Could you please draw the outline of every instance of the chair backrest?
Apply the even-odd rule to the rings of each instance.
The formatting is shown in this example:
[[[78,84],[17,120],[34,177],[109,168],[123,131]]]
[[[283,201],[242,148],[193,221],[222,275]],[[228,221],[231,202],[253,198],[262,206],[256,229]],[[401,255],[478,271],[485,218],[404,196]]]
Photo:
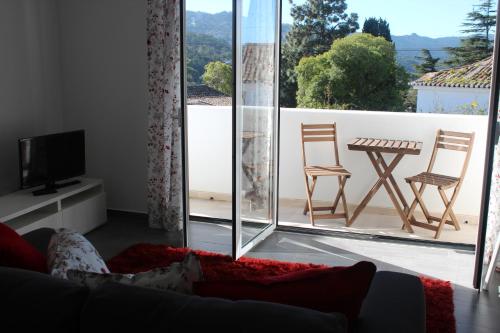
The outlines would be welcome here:
[[[466,154],[460,175],[460,182],[462,181],[465,175],[470,159],[474,142],[475,132],[468,133],[451,131],[447,131],[440,129],[437,132],[437,133],[433,151],[429,164],[427,172],[431,172],[435,162],[437,154],[439,149],[451,150],[463,152]]]
[[[328,124],[307,124],[301,123],[302,154],[303,162],[304,166],[306,166],[306,160],[305,143],[310,142],[332,142],[334,147],[333,151],[335,159],[335,163],[339,166],[339,161],[337,141],[337,136],[336,123]]]

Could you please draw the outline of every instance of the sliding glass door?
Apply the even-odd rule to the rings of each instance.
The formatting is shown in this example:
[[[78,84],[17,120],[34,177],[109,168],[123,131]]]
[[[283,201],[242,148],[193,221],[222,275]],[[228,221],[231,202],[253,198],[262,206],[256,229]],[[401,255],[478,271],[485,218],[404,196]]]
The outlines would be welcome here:
[[[270,234],[276,226],[277,199],[277,158],[278,110],[279,106],[278,89],[280,5],[280,0],[234,0],[233,5],[234,47],[233,62],[234,66],[233,129],[233,257],[238,258]]]
[[[490,285],[490,280],[494,271],[500,267],[500,257],[499,253],[500,247],[500,147],[499,143],[500,127],[499,109],[500,101],[500,68],[499,64],[500,52],[500,36],[497,32],[495,38],[493,58],[492,82],[490,96],[488,130],[486,156],[485,175],[483,187],[480,222],[478,238],[476,249],[476,261],[474,279],[474,287],[477,289],[489,289]],[[500,27],[500,22],[496,21],[496,32]],[[497,12],[500,11],[500,1],[497,5]]]

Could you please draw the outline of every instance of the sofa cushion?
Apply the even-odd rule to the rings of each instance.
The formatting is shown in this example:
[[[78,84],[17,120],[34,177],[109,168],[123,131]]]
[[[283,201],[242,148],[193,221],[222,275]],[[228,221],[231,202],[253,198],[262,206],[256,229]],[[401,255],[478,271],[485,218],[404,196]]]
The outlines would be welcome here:
[[[362,333],[377,332],[390,332],[421,333],[426,331],[426,309],[424,292],[422,283],[418,277],[411,275],[402,273],[385,271],[378,271],[374,278],[367,296],[362,306],[359,317],[356,323],[356,332]]]
[[[368,262],[360,262],[350,267],[342,267],[320,268],[290,273],[283,275],[263,278],[253,281],[206,281],[195,283],[194,288],[195,294],[202,296],[219,297],[234,300],[248,299],[265,301],[304,307],[325,312],[339,312],[345,314],[349,320],[356,320],[363,301],[367,293],[376,270],[375,264]]]
[[[307,309],[278,304],[254,301],[233,301],[214,298],[205,298],[168,291],[160,291],[114,283],[110,283],[99,287],[91,293],[89,298],[83,309],[81,317],[81,333],[95,333],[97,328],[103,332],[193,332],[197,331],[218,332],[267,332],[271,331],[282,332],[346,332],[346,321],[344,316],[339,314],[329,314]]]
[[[0,327],[2,332],[78,332],[80,312],[88,295],[88,289],[72,282],[54,278],[47,274],[19,269],[0,267],[0,275],[1,279],[0,288]]]
[[[47,272],[46,261],[46,257],[32,245],[24,239],[14,230],[7,225],[0,222],[0,266],[20,268],[45,273]]]
[[[171,290],[191,295],[193,283],[202,279],[202,272],[200,262],[198,256],[191,251],[182,262],[176,262],[166,267],[158,268],[148,271],[135,274],[102,274],[76,270],[67,270],[67,276],[69,280],[85,285],[90,288],[94,289],[103,284],[109,282],[115,282],[124,284],[161,290]]]
[[[102,258],[92,244],[82,235],[78,232],[66,229],[59,229],[50,239],[49,245],[47,253],[47,258],[49,273],[53,276],[61,278],[67,278],[67,271],[71,269],[99,273],[111,273]]]

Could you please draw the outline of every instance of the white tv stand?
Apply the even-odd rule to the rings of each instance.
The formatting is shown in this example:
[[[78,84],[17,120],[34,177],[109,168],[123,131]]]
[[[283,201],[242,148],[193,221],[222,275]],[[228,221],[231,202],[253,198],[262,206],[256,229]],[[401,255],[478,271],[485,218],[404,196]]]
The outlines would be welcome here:
[[[57,193],[38,196],[33,196],[32,192],[38,188],[22,190],[0,197],[0,222],[8,225],[14,229],[20,234],[24,234],[35,229],[43,227],[58,228],[68,228],[79,232],[83,234],[105,223],[107,219],[106,208],[106,197],[102,180],[82,178],[77,178],[81,183],[58,189]]]

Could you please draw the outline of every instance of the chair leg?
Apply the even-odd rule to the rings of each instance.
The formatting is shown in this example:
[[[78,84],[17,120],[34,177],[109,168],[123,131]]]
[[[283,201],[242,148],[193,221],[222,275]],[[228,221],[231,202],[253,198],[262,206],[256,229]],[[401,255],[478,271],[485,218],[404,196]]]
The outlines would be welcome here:
[[[310,213],[309,215],[310,219],[311,225],[314,226],[314,211],[312,205],[312,196],[317,177],[312,177],[313,179],[313,183],[312,190],[310,190],[308,177],[309,176],[305,175],[305,182],[307,199],[308,209]]]
[[[415,182],[411,181],[410,180],[409,184],[415,196],[415,198],[410,207],[408,213],[407,217],[410,222],[411,223],[414,219],[414,212],[418,203],[421,205],[421,202],[422,198],[420,194],[421,186],[420,190],[416,188]],[[405,227],[405,224],[403,224],[402,229],[406,228]]]
[[[337,208],[339,201],[341,197],[342,191],[342,177],[340,176],[338,176],[339,189],[335,198],[332,205],[331,213],[334,214]]]
[[[346,222],[346,226],[348,225],[349,217],[347,203],[344,190],[347,179],[347,178],[345,175],[342,180],[342,184],[340,189],[341,193],[341,198],[343,206],[345,217]]]
[[[456,231],[459,231],[460,229],[460,223],[458,223],[458,219],[454,212],[452,207],[450,207],[450,215],[451,221],[452,221]],[[446,196],[446,194],[443,189],[441,189],[439,188],[438,190],[445,207],[449,205],[451,203],[450,202]]]
[[[307,213],[309,210],[309,201],[307,198],[303,212],[303,215],[307,215]],[[315,177],[313,177],[313,181],[312,186],[310,191],[312,196],[313,193],[315,188],[317,178]],[[308,183],[306,185],[308,188]],[[307,179],[307,175],[306,178]],[[305,181],[307,182],[307,180]]]
[[[428,223],[432,224],[433,221],[430,218],[430,214],[425,204],[424,204],[422,196],[425,190],[426,186],[426,184],[421,184],[420,188],[418,190],[418,196],[420,200],[417,199],[416,185],[414,189],[412,188],[413,191],[415,195],[415,198],[412,203],[408,212],[408,218],[410,222],[415,221],[414,214],[414,210],[416,209],[417,203],[421,208]],[[410,182],[410,187],[411,186],[412,186],[411,184],[415,184],[414,182]],[[403,223],[402,230],[403,228],[404,230],[405,226]]]
[[[438,239],[443,228],[446,223],[446,221],[449,214],[450,216],[450,212],[452,209],[452,207],[457,197],[459,186],[455,187],[455,188],[451,198],[446,206],[445,212],[444,212],[440,221],[439,220],[439,225],[434,238]],[[438,190],[443,191],[440,187]]]
[[[456,216],[451,207],[450,210],[449,214],[454,226],[456,230],[457,231],[461,230],[460,225]],[[443,189],[438,189],[440,195],[445,206],[448,206],[450,202],[449,202]]]

